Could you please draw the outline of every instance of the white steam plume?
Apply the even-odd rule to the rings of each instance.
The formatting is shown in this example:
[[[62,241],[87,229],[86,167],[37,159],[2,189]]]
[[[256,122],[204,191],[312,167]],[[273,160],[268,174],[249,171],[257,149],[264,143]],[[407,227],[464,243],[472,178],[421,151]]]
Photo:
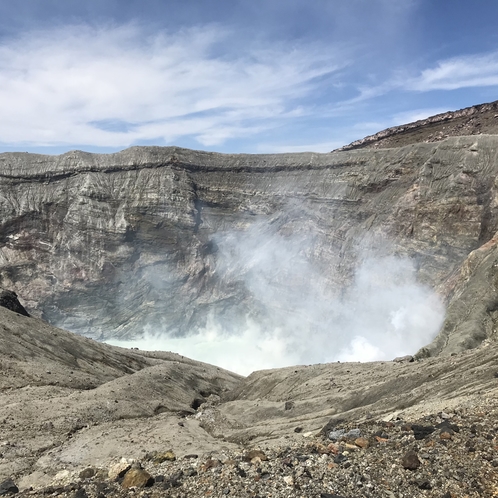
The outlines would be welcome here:
[[[334,269],[325,272],[312,262],[311,257],[313,250],[305,240],[295,235],[284,236],[269,224],[256,224],[244,232],[217,235],[216,272],[220,281],[242,289],[246,298],[238,313],[239,319],[229,324],[219,316],[210,315],[204,328],[193,330],[187,337],[172,337],[165,331],[146,331],[142,339],[131,341],[109,341],[113,344],[150,350],[171,350],[186,356],[220,366],[242,374],[248,374],[255,370],[293,365],[342,361],[362,361],[389,360],[395,357],[413,353],[432,340],[441,327],[444,316],[444,309],[441,301],[431,289],[417,282],[415,269],[410,259],[393,256],[366,256],[361,259],[351,284],[341,295],[331,285]]]

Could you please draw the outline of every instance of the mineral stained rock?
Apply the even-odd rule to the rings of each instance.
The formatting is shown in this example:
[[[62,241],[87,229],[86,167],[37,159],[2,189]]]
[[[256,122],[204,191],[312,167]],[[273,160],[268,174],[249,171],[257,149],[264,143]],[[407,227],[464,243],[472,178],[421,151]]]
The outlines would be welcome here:
[[[166,331],[172,335],[184,335],[196,328],[202,328],[215,315],[221,327],[249,319],[278,317],[283,311],[252,288],[244,281],[251,250],[277,237],[284,243],[274,250],[274,257],[293,262],[284,242],[295,242],[330,291],[340,296],[350,284],[358,263],[368,251],[399,255],[413,262],[419,281],[432,287],[445,301],[448,316],[438,337],[419,353],[419,357],[464,350],[496,335],[498,300],[496,285],[498,274],[498,135],[452,136],[437,142],[416,142],[421,126],[413,128],[403,147],[340,151],[327,154],[231,155],[186,150],[174,147],[134,147],[115,154],[103,155],[74,151],[56,157],[12,152],[0,154],[0,285],[18,293],[29,312],[58,326],[96,339],[133,338],[145,331]],[[305,290],[310,280],[307,270],[295,275],[272,274],[273,296],[292,286]],[[449,124],[474,116],[491,123],[495,103],[434,121]]]

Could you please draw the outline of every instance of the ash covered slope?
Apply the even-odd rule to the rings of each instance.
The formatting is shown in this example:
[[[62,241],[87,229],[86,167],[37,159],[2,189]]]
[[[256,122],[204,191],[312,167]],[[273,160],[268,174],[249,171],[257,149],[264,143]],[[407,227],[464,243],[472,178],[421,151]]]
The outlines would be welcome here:
[[[441,335],[424,353],[452,352],[471,347],[495,333],[496,307],[494,236],[498,229],[498,136],[452,137],[437,143],[421,143],[393,149],[347,151],[328,154],[228,155],[191,151],[177,148],[135,147],[116,154],[103,155],[74,152],[52,157],[18,153],[0,155],[0,285],[16,291],[30,311],[61,327],[96,338],[135,337],[146,329],[181,335],[204,325],[213,314],[222,322],[233,323],[249,317],[273,316],[272,301],[259,300],[240,277],[244,263],[221,265],[220,239],[261,226],[271,234],[277,234],[285,241],[292,237],[307,241],[304,251],[337,294],[348,286],[365,248],[385,251],[384,241],[390,241],[389,251],[413,259],[418,269],[418,278],[438,291],[448,301],[448,319]],[[284,276],[275,275],[275,286],[288,286]]]
[[[335,490],[349,476],[369,466],[369,479],[382,489],[410,486],[419,474],[433,482],[435,492],[467,482],[470,477],[484,487],[494,485],[496,477],[488,457],[493,442],[480,435],[493,433],[496,416],[498,345],[489,341],[477,348],[449,356],[409,362],[343,363],[294,367],[256,372],[245,379],[223,370],[169,353],[151,353],[119,349],[51,327],[38,320],[0,308],[0,365],[1,369],[0,410],[2,450],[0,458],[0,482],[10,477],[27,496],[44,496],[55,493],[73,496],[75,489],[84,488],[91,497],[106,489],[110,496],[126,496],[126,492],[108,477],[108,470],[123,457],[141,462],[153,476],[164,475],[150,490],[151,496],[164,496],[168,476],[177,475],[171,496],[200,496],[202,487],[214,486],[220,496],[225,487],[241,485],[240,497],[248,486],[257,486],[256,463],[243,465],[243,456],[249,448],[263,448],[270,459],[265,478],[260,484],[266,488],[284,483],[280,468],[289,469],[289,455],[306,455],[313,479],[309,481],[293,467],[296,490],[279,492],[291,496],[303,495],[297,484],[312,486]],[[409,423],[433,424],[443,410],[461,430],[442,445],[438,432],[421,446],[420,457],[426,459],[417,476],[399,467],[402,453],[416,444],[411,431],[400,427]],[[319,457],[316,452],[330,443],[321,431],[331,418],[341,427],[360,429],[372,446],[368,451],[338,443],[343,452],[340,466],[334,463],[335,454]],[[168,449],[176,455],[177,462],[154,463],[154,455],[164,455]],[[209,471],[213,458],[226,464],[216,472]],[[373,432],[389,433],[380,444],[375,442]],[[453,477],[463,465],[467,479]],[[471,458],[467,450],[466,440],[474,444]],[[247,473],[229,474],[241,465]],[[382,423],[382,419],[396,421],[389,426]],[[422,496],[415,487],[410,496]],[[471,491],[479,495],[472,480]]]
[[[51,326],[39,319],[22,316],[0,306],[0,409],[2,452],[0,458],[0,481],[11,476],[25,476],[35,472],[34,481],[43,483],[44,471],[53,477],[55,471],[64,469],[66,461],[74,466],[107,462],[119,452],[128,452],[139,458],[143,449],[168,444],[165,439],[171,439],[187,453],[190,441],[200,435],[199,448],[211,448],[213,439],[196,425],[187,428],[182,435],[178,435],[178,421],[186,415],[195,413],[193,407],[211,395],[220,395],[234,388],[242,377],[214,366],[194,361],[176,354],[164,352],[150,353],[113,347]],[[156,438],[134,444],[129,435],[134,432],[146,431],[149,418],[155,421]]]
[[[368,148],[372,149],[399,147],[416,143],[429,142],[437,142],[452,136],[465,136],[485,134],[492,135],[498,134],[498,101],[474,106],[455,111],[449,111],[407,124],[386,129],[375,134],[353,142],[336,150],[350,150],[362,148]]]

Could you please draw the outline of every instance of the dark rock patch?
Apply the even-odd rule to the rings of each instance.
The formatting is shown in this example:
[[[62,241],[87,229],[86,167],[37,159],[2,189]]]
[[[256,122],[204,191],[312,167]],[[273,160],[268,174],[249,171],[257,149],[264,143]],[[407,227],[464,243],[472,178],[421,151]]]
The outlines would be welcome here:
[[[0,483],[0,496],[12,494],[15,494],[19,492],[19,490],[17,486],[12,479],[8,479]]]
[[[30,316],[26,310],[19,301],[16,293],[10,290],[2,289],[0,292],[0,306],[4,307],[21,315],[29,317]]]

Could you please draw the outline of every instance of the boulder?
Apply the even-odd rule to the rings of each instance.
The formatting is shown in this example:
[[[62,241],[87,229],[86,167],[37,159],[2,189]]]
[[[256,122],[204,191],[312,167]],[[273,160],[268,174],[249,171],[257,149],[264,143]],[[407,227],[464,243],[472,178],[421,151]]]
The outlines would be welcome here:
[[[0,289],[0,306],[1,306],[15,312],[28,317],[30,316],[26,310],[19,301],[16,293],[12,291],[4,289]]]

